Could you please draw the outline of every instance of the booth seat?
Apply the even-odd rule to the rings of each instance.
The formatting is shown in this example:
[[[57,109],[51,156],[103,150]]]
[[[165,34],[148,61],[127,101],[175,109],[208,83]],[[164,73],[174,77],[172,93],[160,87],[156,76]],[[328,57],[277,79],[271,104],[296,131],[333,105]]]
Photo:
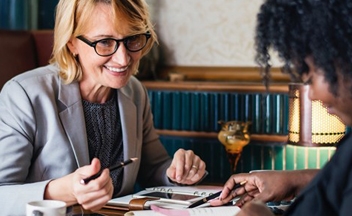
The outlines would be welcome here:
[[[33,31],[11,30],[0,30],[0,90],[5,83],[5,82],[18,74],[37,67],[47,65],[51,56],[53,44],[53,30],[37,30]]]

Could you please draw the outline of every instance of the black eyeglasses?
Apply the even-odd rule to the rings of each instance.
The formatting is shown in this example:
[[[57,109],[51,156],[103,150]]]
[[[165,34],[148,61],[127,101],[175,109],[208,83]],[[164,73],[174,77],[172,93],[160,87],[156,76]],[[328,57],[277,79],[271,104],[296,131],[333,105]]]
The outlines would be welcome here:
[[[95,49],[95,52],[100,56],[104,56],[104,57],[112,55],[118,50],[120,43],[121,42],[122,42],[127,50],[131,52],[136,52],[142,50],[146,45],[148,40],[151,36],[151,34],[149,33],[142,33],[144,34],[139,34],[127,37],[122,39],[106,38],[92,42],[87,39],[81,35],[77,37],[79,39]]]

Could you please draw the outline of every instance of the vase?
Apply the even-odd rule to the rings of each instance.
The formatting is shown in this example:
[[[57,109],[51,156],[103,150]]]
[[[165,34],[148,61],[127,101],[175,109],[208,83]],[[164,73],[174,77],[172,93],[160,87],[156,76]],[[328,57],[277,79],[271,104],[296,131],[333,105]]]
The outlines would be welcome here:
[[[250,122],[246,121],[221,121],[217,122],[221,125],[221,129],[218,134],[218,139],[225,148],[231,167],[233,174],[236,170],[238,161],[239,161],[244,146],[246,146],[250,141],[250,134],[248,130],[248,126],[250,125]]]

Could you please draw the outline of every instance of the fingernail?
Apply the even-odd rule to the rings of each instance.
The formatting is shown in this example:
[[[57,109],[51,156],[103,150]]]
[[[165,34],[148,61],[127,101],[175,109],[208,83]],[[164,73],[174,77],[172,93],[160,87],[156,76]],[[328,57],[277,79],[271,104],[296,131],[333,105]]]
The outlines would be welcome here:
[[[177,176],[176,178],[179,182],[181,180],[181,176]]]

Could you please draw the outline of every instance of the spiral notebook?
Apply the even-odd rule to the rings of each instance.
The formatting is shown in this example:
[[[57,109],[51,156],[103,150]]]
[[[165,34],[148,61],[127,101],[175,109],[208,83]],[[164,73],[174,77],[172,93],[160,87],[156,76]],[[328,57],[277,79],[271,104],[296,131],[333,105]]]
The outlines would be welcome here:
[[[185,208],[194,202],[219,191],[222,190],[222,186],[198,185],[194,186],[164,186],[148,188],[137,193],[125,196],[112,199],[107,203],[107,208],[112,207],[123,209],[131,209],[131,201],[135,199],[150,198],[150,199],[143,203],[142,209],[150,209],[150,205],[155,204],[161,203],[163,208]],[[205,203],[202,207],[207,206]]]

